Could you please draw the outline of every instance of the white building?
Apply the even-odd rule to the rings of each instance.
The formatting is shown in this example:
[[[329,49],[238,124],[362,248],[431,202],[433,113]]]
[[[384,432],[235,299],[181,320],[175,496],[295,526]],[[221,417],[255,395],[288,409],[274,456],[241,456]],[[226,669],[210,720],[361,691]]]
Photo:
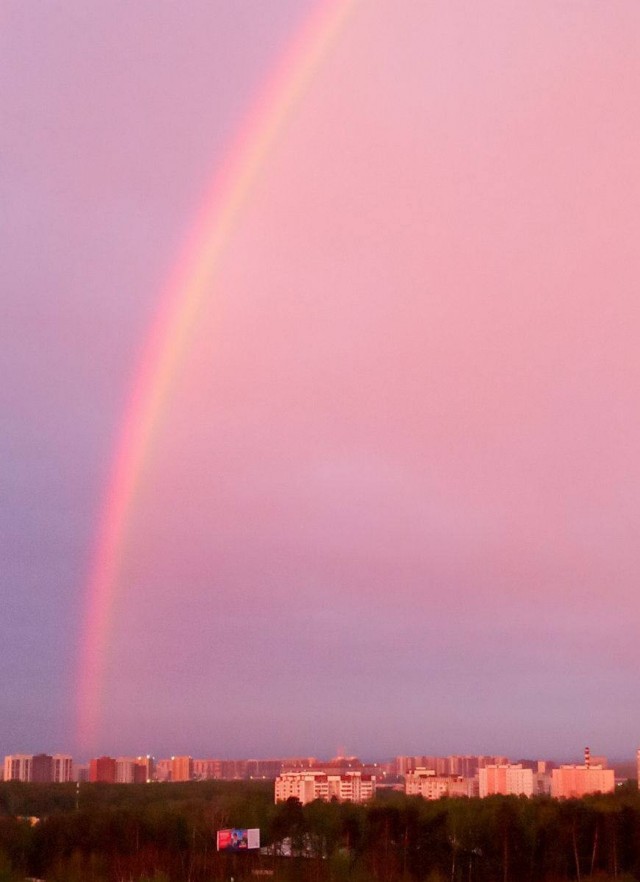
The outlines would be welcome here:
[[[74,779],[73,761],[70,755],[55,754],[52,758],[52,780],[56,783],[63,783],[73,781]]]
[[[4,781],[15,780],[27,782],[31,781],[32,773],[32,763],[33,755],[6,755],[4,761]]]
[[[444,796],[452,797],[456,796],[463,797],[478,796],[477,783],[475,779],[457,775],[437,775],[433,770],[425,768],[418,768],[405,774],[405,794],[410,795],[419,795],[428,800],[436,800]]]
[[[38,782],[45,783],[50,782],[61,783],[73,780],[73,762],[71,756],[59,754],[51,756],[46,754],[28,755],[17,754],[4,756],[4,781],[15,780],[26,782]]]
[[[343,773],[328,773],[322,770],[309,770],[296,772],[284,772],[275,779],[275,802],[282,802],[294,796],[304,805],[317,799],[330,801],[362,803],[370,799],[375,795],[376,783],[375,776],[362,773],[358,771]]]

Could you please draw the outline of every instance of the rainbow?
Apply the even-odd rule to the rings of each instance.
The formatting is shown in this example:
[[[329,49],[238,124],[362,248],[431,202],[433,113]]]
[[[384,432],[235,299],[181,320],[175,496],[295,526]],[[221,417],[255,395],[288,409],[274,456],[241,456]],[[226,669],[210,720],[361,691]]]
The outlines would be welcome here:
[[[164,412],[183,355],[204,300],[210,295],[218,263],[270,152],[315,73],[340,34],[357,0],[321,0],[291,43],[213,179],[184,248],[161,299],[161,304],[143,348],[121,426],[105,494],[86,589],[87,601],[80,643],[77,700],[77,736],[79,745],[86,748],[95,744],[100,722],[100,710],[111,615],[131,515],[141,474],[156,430]]]

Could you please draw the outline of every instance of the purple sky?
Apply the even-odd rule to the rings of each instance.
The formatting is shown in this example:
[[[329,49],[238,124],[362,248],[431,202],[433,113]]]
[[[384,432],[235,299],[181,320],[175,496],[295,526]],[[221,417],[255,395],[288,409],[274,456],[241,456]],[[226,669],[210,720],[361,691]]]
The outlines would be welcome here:
[[[640,214],[640,8],[636,1],[486,2],[382,0],[359,3],[267,160],[222,259],[150,452],[127,541],[110,637],[99,752],[214,755],[332,754],[339,744],[361,754],[489,752],[577,757],[585,744],[611,756],[630,756],[640,741],[639,637],[640,255],[637,245]],[[0,751],[78,750],[74,728],[75,669],[88,568],[117,433],[135,367],[164,285],[214,172],[273,67],[314,5],[310,0],[234,0],[105,2],[13,0],[0,9],[0,223],[2,227],[0,354],[0,559],[3,689]]]

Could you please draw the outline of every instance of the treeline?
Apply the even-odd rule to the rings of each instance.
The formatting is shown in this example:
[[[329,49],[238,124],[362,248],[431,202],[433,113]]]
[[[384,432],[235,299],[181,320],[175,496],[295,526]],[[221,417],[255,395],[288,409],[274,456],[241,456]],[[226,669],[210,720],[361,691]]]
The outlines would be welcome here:
[[[0,882],[21,882],[28,877],[57,882],[240,882],[244,880],[284,882],[535,882],[640,881],[640,798],[635,787],[625,787],[614,794],[560,802],[545,798],[491,797],[483,800],[447,799],[434,802],[387,792],[366,806],[316,802],[303,807],[295,800],[274,806],[272,782],[208,782],[181,784],[103,785],[39,785],[10,782],[0,784]],[[215,847],[215,830],[232,827],[259,827],[267,853],[217,854]]]

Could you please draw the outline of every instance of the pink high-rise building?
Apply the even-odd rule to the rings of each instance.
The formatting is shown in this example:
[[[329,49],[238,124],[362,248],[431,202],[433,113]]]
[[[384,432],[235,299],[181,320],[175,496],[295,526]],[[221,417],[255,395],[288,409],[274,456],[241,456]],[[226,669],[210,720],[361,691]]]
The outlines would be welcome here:
[[[479,781],[479,797],[484,797],[495,794],[510,795],[522,795],[531,796],[534,792],[533,770],[524,767],[520,764],[497,764],[495,765],[487,765],[479,769],[478,775]]]
[[[193,759],[193,777],[197,780],[203,780],[220,779],[222,776],[222,761],[214,759]]]
[[[168,758],[164,758],[157,761],[155,769],[155,777],[158,782],[166,782],[171,781],[172,765],[172,759]]]
[[[175,757],[172,757],[171,774],[171,780],[174,782],[183,782],[193,780],[194,775],[193,760],[191,756],[179,756]]]
[[[136,762],[137,766],[135,774],[135,779],[136,783],[148,783],[155,780],[155,760],[153,756],[149,755],[143,755],[136,758]]]
[[[113,757],[103,756],[102,757],[91,759],[89,765],[89,782],[116,783],[116,761]]]

